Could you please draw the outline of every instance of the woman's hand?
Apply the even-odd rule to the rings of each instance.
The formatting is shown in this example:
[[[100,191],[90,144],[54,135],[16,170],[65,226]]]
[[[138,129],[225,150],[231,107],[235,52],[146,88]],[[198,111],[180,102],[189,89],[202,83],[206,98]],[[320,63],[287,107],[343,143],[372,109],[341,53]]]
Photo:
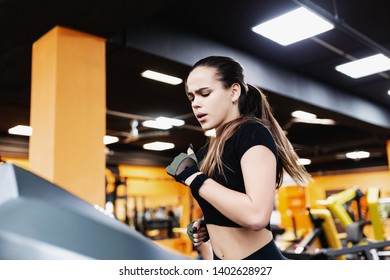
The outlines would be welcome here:
[[[198,219],[187,225],[187,233],[193,244],[196,247],[209,240],[209,237],[206,226],[203,219]]]
[[[171,164],[167,166],[166,170],[168,174],[175,178],[175,180],[189,186],[193,180],[200,172],[198,166],[198,161],[190,145],[186,153],[181,153],[175,157]]]

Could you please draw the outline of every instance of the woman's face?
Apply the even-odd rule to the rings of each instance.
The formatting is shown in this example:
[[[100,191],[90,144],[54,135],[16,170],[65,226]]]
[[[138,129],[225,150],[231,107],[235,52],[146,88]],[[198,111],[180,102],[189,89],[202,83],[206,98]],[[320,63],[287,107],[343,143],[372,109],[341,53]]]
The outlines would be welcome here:
[[[222,83],[215,78],[216,69],[211,67],[199,66],[190,73],[187,80],[187,93],[188,97],[191,102],[192,109],[202,128],[205,130],[216,128],[220,125],[239,117],[238,102],[232,102],[238,99],[240,92],[240,87],[237,83],[228,88],[224,88]]]

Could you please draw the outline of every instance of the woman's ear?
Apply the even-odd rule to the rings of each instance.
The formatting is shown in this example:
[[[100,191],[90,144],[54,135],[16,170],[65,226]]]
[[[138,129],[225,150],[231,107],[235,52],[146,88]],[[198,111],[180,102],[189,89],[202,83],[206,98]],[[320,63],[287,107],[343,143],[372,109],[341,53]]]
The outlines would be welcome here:
[[[231,92],[232,102],[235,103],[237,102],[241,94],[241,87],[238,83],[234,83],[231,87]]]

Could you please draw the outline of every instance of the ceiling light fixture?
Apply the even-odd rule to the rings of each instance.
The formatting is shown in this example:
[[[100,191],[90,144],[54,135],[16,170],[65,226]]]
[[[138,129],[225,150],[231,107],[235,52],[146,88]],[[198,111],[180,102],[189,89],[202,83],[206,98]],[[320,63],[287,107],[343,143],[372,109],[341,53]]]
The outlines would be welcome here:
[[[119,138],[115,136],[106,135],[103,137],[103,141],[104,145],[107,145],[115,143],[119,141]]]
[[[299,123],[315,124],[326,125],[335,125],[336,123],[336,121],[332,119],[321,119],[319,118],[307,120],[305,119],[296,118],[295,117],[294,122]]]
[[[333,29],[334,25],[324,19],[306,8],[302,7],[260,24],[252,28],[253,31],[284,46],[286,46],[305,39],[309,38],[327,31]]]
[[[292,121],[296,123],[304,123],[313,124],[330,125],[334,125],[336,124],[335,120],[331,119],[324,119],[316,118],[318,117],[314,114],[303,111],[298,110],[291,113],[291,114],[294,118]]]
[[[306,158],[299,158],[298,160],[298,164],[303,165],[309,165],[311,164],[311,160]]]
[[[9,134],[25,136],[31,136],[32,134],[32,127],[23,125],[18,125],[9,129],[8,132]]]
[[[211,129],[204,132],[205,136],[210,137],[216,137],[216,131],[215,129]]]
[[[154,120],[147,120],[143,122],[142,121],[142,125],[146,127],[158,129],[165,130],[171,129],[172,127],[172,125],[167,123],[161,122]]]
[[[366,76],[385,71],[390,70],[390,59],[382,54],[379,54],[371,56],[365,58],[346,63],[335,67],[336,70],[346,75],[356,79]]]
[[[177,85],[182,83],[182,79],[176,77],[161,73],[150,70],[147,70],[141,73],[142,78],[143,77],[154,80],[166,83],[173,85]]]
[[[352,159],[357,160],[365,158],[369,158],[370,157],[370,153],[366,151],[353,151],[355,152],[350,152],[346,153],[346,157]]]
[[[295,111],[294,111],[290,114],[295,118],[296,118],[304,120],[313,120],[317,118],[318,117],[314,114],[307,112],[299,110]]]
[[[157,117],[156,120],[157,122],[164,123],[168,125],[175,126],[181,126],[185,124],[185,121],[183,120],[172,118],[171,118],[160,116],[161,117]]]
[[[171,149],[175,147],[176,146],[172,143],[166,142],[154,141],[156,142],[147,143],[143,145],[143,148],[146,150],[161,151]]]

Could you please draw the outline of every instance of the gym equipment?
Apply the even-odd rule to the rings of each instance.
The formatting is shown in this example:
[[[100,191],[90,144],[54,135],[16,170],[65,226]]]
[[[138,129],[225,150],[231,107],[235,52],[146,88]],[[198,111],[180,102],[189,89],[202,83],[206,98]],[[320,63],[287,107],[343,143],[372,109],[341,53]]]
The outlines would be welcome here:
[[[360,201],[365,195],[360,189],[356,188],[350,188],[329,196],[323,201],[317,202],[324,205],[329,209],[332,214],[340,223],[345,229],[346,235],[346,242],[354,244],[363,244],[367,243],[363,230],[364,226],[370,223],[370,222],[364,219],[362,214]],[[348,206],[352,204],[354,201],[357,206],[357,217],[355,218],[353,214],[348,211]]]
[[[380,198],[380,192],[379,188],[375,187],[374,187],[367,189],[367,202],[370,215],[370,220],[374,230],[374,236],[375,240],[381,241],[385,240],[385,235],[383,227],[382,219],[379,208]]]
[[[337,259],[384,259],[390,255],[386,249],[390,244],[390,240],[385,240],[378,242],[368,242],[364,237],[362,229],[369,221],[364,220],[362,217],[359,200],[365,195],[358,189],[349,189],[328,197],[324,204],[330,209],[307,209],[311,221],[314,229],[298,243],[283,252],[286,257],[292,259]],[[333,218],[332,214],[340,220],[341,224],[345,226],[347,231],[347,246],[343,246],[339,238]],[[354,222],[344,205],[352,201],[357,201],[358,207],[358,221]],[[378,191],[370,194],[370,199],[371,207],[377,206]],[[318,239],[320,247],[310,251],[310,245]],[[375,219],[378,219],[375,213],[374,214]]]
[[[295,246],[282,252],[289,259],[325,259],[330,260],[335,259],[339,259],[343,260],[348,259],[354,259],[373,260],[386,259],[389,255],[385,248],[390,247],[390,241],[375,242],[361,245],[352,245],[344,248],[337,236],[337,231],[331,214],[328,209],[313,209],[309,211],[314,227],[313,231]],[[319,239],[320,247],[310,251],[310,244]]]
[[[354,221],[353,217],[347,211],[346,207],[354,201],[357,203],[358,217],[361,221],[362,216],[360,204],[360,200],[364,195],[359,188],[352,188],[351,189],[347,189],[335,194],[328,196],[326,200],[323,203],[340,222],[342,226],[346,227],[348,225],[353,223]]]
[[[328,209],[313,209],[307,208],[307,211],[313,226],[313,230],[309,233],[300,241],[289,248],[286,249],[283,253],[287,258],[292,259],[328,259],[325,253],[325,249],[332,248],[337,249],[341,249],[342,245],[340,241],[337,237],[337,231],[333,219],[332,215]],[[315,241],[319,241],[317,246],[313,250],[311,246]],[[345,256],[338,256],[338,259],[345,259]]]
[[[380,191],[378,187],[372,187],[367,190],[367,199],[368,209],[370,216],[370,221],[373,228],[374,239],[378,241],[385,241],[386,239],[384,227],[383,222],[382,223],[383,218],[380,213],[379,205],[382,203],[388,203],[390,200],[387,198],[380,198]],[[378,257],[390,257],[390,251],[382,251],[378,253]]]
[[[89,204],[61,188],[26,170],[9,163],[0,164],[0,259],[22,259],[26,260],[37,259],[93,259],[116,260],[183,259],[187,258],[175,252],[166,250],[156,244],[141,234],[131,229],[123,223],[105,214],[103,209]]]
[[[345,229],[347,234],[347,242],[351,242],[354,244],[364,244],[369,242],[363,232],[364,226],[370,224],[372,225],[374,233],[374,239],[377,241],[382,241],[386,240],[381,214],[380,215],[379,203],[387,201],[380,198],[380,191],[378,187],[370,187],[367,190],[366,200],[367,198],[368,213],[370,217],[369,220],[363,217],[361,208],[360,199],[366,196],[358,189],[347,189],[339,193],[329,196],[323,203],[331,212],[333,216],[337,218]],[[347,206],[351,204],[353,200],[357,203],[357,218],[355,221],[354,215],[348,212]]]

